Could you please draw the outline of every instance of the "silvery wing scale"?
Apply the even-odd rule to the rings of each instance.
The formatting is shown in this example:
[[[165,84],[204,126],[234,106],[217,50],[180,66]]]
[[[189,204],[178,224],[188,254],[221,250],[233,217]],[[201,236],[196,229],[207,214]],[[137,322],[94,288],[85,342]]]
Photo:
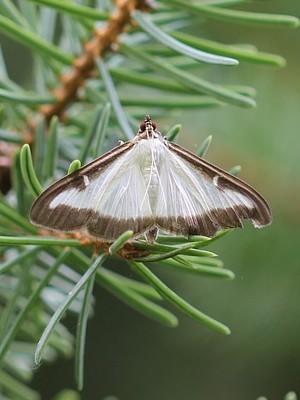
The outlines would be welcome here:
[[[32,223],[40,227],[60,232],[78,232],[100,241],[111,242],[128,230],[132,230],[136,238],[144,233],[148,241],[153,242],[158,232],[184,236],[195,235],[213,236],[219,231],[227,228],[242,227],[242,219],[250,219],[255,227],[259,228],[269,224],[272,218],[269,206],[260,194],[244,182],[163,137],[147,115],[145,120],[135,138],[116,147],[107,153],[71,174],[64,177],[44,191],[33,204],[30,216]]]

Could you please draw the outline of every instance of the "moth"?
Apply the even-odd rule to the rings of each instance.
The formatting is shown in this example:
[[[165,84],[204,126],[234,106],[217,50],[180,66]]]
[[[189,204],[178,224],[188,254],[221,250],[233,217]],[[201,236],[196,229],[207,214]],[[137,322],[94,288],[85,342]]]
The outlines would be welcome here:
[[[64,177],[45,190],[33,204],[30,215],[31,222],[36,226],[60,232],[77,232],[87,235],[97,241],[112,242],[124,232],[132,229],[135,238],[144,234],[148,242],[153,242],[159,232],[177,235],[201,235],[212,237],[219,231],[229,228],[242,227],[242,219],[249,219],[257,229],[271,223],[272,217],[270,207],[261,195],[249,185],[176,144],[167,140],[157,129],[148,114],[134,139],[121,144],[105,154],[74,172]]]

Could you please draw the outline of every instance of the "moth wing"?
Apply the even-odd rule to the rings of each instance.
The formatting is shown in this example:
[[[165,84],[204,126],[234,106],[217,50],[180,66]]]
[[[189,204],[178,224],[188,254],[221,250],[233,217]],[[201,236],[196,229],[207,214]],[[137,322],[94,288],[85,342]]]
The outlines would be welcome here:
[[[168,153],[163,159],[160,171],[160,180],[156,208],[154,212],[155,220],[158,226],[165,231],[186,235],[199,234],[207,236],[212,236],[219,230],[236,227],[242,227],[242,219],[250,219],[255,227],[261,227],[270,223],[272,218],[269,206],[259,193],[244,182],[207,162],[177,145],[169,142],[165,148]],[[165,199],[170,199],[166,203]]]
[[[153,223],[153,219],[144,181],[135,154],[135,143],[127,142],[57,182],[44,191],[32,206],[30,218],[33,224],[48,229],[65,232],[80,231],[88,231],[92,236],[109,241],[116,239],[123,232],[130,229],[138,234],[150,228]]]

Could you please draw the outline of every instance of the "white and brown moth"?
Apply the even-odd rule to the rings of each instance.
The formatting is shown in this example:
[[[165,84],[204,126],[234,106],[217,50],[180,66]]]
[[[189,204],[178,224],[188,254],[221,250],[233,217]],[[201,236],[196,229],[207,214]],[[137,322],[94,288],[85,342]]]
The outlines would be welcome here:
[[[118,146],[90,163],[55,183],[43,192],[32,206],[30,217],[33,224],[48,229],[61,232],[80,232],[100,241],[111,242],[126,230],[133,230],[135,238],[143,234],[150,243],[155,240],[158,231],[184,236],[195,235],[213,236],[219,231],[227,228],[242,227],[242,219],[250,219],[255,227],[259,228],[269,224],[272,219],[270,208],[261,195],[246,183],[163,137],[151,120],[147,115],[135,138]]]

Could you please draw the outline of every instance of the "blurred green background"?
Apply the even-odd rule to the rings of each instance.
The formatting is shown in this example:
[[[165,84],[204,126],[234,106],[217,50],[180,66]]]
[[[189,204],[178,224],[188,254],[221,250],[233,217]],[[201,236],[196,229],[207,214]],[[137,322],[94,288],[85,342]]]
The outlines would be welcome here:
[[[244,231],[236,230],[209,248],[219,254],[226,267],[234,271],[236,279],[229,282],[191,276],[175,271],[155,270],[161,278],[185,298],[205,312],[228,325],[233,333],[227,337],[209,330],[181,315],[179,327],[172,330],[159,325],[138,314],[102,290],[95,290],[96,303],[94,318],[89,322],[86,359],[86,380],[82,398],[86,400],[102,399],[111,394],[121,400],[183,400],[235,399],[252,400],[263,394],[271,400],[280,400],[288,390],[294,390],[300,395],[300,275],[299,229],[300,193],[299,183],[300,69],[300,32],[295,30],[266,28],[202,21],[198,31],[205,37],[229,43],[254,43],[262,50],[279,53],[287,59],[288,65],[283,69],[275,69],[242,62],[239,67],[201,67],[199,73],[215,82],[253,86],[257,91],[258,108],[248,110],[228,105],[220,109],[172,111],[158,121],[161,128],[179,123],[183,125],[179,143],[194,151],[208,135],[213,135],[213,144],[205,158],[226,169],[238,164],[242,165],[241,177],[261,192],[268,200],[273,210],[274,220],[272,226],[262,230],[255,230],[247,223]],[[62,361],[51,366],[43,365],[35,376],[34,387],[43,392],[43,399],[49,399],[62,388],[73,386],[73,361]],[[300,9],[298,0],[254,2],[246,7],[255,11],[278,12],[299,16]],[[25,81],[29,73],[19,61],[23,53],[15,44],[8,55],[15,75],[22,76]],[[133,273],[116,263],[112,268],[123,268],[126,275],[133,277]],[[70,319],[69,325],[74,332],[76,321]]]

